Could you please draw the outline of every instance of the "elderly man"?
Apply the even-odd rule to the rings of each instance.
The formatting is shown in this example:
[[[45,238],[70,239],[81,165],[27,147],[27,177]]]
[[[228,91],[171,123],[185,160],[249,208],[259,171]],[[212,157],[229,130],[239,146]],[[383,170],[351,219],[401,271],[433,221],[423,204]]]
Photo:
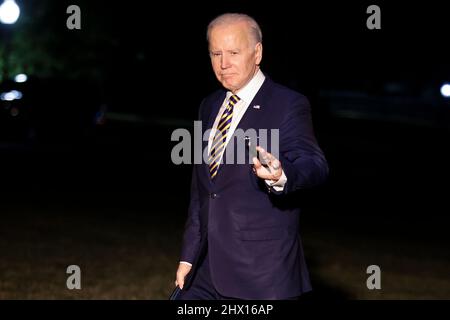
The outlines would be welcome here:
[[[182,289],[177,299],[292,299],[311,289],[310,282],[299,234],[299,216],[300,210],[293,200],[296,191],[318,185],[325,181],[328,173],[327,163],[314,135],[308,101],[303,95],[273,82],[260,69],[263,51],[261,30],[254,19],[244,14],[224,14],[213,20],[208,26],[207,37],[212,67],[217,78],[224,88],[213,93],[204,99],[200,107],[199,114],[204,130],[212,129],[208,141],[203,143],[209,155],[208,162],[194,165],[192,179],[190,207],[184,233],[181,256],[175,283]],[[253,129],[279,129],[278,156],[259,146],[257,150],[265,162],[254,156],[251,163],[240,164],[233,161],[228,164],[225,155],[228,148],[234,148],[234,144],[230,142],[238,129],[246,130]]]

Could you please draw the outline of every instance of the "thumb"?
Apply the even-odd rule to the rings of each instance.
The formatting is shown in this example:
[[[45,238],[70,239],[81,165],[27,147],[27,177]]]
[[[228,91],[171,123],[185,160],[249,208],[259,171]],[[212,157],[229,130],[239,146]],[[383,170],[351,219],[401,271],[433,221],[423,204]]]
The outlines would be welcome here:
[[[253,157],[253,164],[255,169],[259,169],[262,165],[260,161],[255,157]]]
[[[177,275],[177,280],[176,278],[175,284],[179,286],[181,290],[182,288],[183,290],[184,282],[184,277],[180,275]]]

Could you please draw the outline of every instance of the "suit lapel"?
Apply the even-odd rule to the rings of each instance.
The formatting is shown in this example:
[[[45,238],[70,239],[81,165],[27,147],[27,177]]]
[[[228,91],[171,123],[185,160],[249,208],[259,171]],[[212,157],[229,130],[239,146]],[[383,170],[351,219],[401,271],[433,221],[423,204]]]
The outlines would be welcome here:
[[[221,106],[222,106],[224,100],[227,92],[223,91],[213,105],[212,105],[210,114],[209,115],[207,124],[206,129],[211,129],[213,125]]]
[[[246,129],[253,128],[259,130],[258,126],[259,120],[268,110],[269,104],[268,106],[267,91],[267,86],[265,86],[267,79],[266,79],[262,86],[254,98],[250,103],[247,109],[236,128],[237,129],[248,130]]]

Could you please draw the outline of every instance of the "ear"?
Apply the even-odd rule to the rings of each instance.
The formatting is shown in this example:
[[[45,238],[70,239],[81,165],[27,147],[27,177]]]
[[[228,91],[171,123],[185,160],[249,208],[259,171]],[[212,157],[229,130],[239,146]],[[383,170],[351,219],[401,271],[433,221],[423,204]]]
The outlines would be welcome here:
[[[258,42],[255,47],[255,53],[256,61],[256,65],[260,65],[262,59],[263,47],[261,42]]]

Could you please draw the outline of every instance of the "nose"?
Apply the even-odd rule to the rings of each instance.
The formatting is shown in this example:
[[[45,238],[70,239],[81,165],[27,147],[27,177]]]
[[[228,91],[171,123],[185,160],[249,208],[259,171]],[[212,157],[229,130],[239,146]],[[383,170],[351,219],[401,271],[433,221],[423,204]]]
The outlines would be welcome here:
[[[223,54],[221,57],[221,68],[224,69],[229,68],[230,66],[229,57],[228,59],[227,55]]]

